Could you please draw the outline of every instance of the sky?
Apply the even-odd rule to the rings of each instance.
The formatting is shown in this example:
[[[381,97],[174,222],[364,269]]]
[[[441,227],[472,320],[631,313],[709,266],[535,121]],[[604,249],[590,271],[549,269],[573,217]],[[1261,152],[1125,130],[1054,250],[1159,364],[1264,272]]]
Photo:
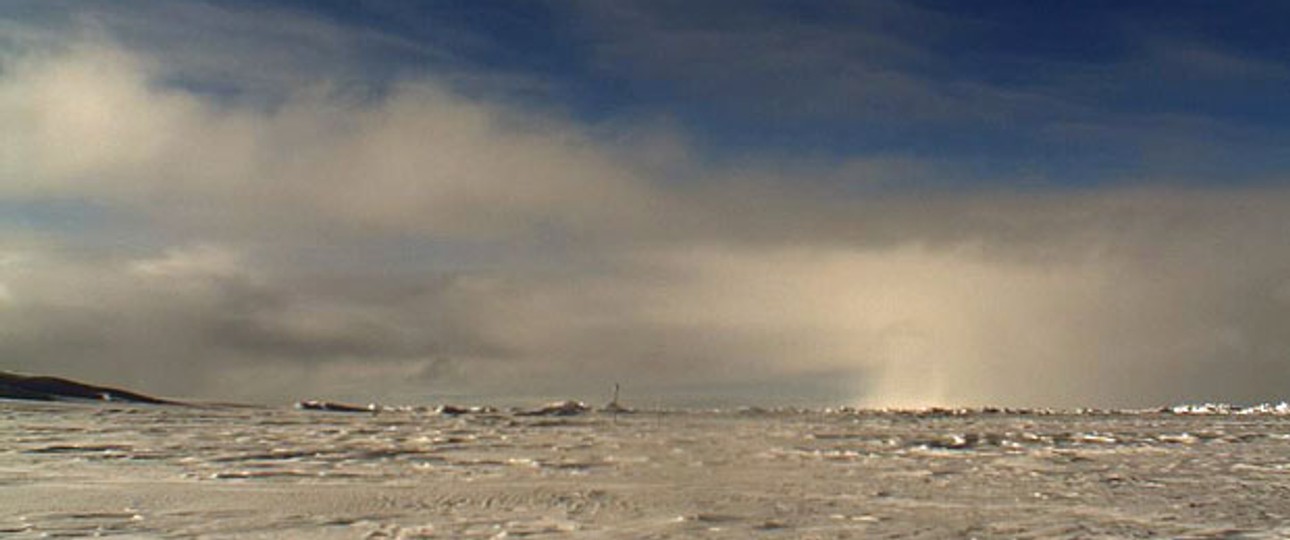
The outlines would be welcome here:
[[[1264,402],[1290,398],[1290,62],[1285,2],[755,1],[114,1],[11,0],[0,5],[0,369],[72,377],[167,396],[274,404],[309,398],[392,403],[520,402],[566,397],[605,402],[615,381],[635,405],[763,405],[1147,407],[1197,401]]]

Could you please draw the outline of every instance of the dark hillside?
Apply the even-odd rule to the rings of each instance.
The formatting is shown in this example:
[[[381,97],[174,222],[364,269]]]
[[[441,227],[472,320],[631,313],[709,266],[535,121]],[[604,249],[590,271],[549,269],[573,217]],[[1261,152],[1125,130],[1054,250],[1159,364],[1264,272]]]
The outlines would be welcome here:
[[[115,388],[87,384],[57,377],[29,376],[0,371],[0,399],[11,399],[49,401],[84,400],[153,404],[176,404],[174,402]]]

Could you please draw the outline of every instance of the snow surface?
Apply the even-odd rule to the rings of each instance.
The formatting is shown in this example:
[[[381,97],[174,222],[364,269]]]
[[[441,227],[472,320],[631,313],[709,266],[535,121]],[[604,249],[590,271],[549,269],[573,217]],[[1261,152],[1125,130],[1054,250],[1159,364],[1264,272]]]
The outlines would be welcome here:
[[[125,406],[0,401],[0,538],[87,536],[246,538],[1046,538],[1282,538],[1290,536],[1290,419],[1270,407],[1266,414],[1175,414],[1169,410],[1133,413],[1029,411],[792,411],[788,410],[676,411],[537,416],[481,409],[465,415],[413,410],[344,414],[286,409]]]

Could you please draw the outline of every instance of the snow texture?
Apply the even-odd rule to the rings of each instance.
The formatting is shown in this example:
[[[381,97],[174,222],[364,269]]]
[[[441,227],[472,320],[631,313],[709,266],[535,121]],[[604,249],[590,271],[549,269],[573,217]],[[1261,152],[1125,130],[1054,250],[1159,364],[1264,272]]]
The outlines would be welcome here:
[[[250,538],[1042,538],[1282,538],[1290,534],[1290,426],[1279,405],[1251,414],[1194,414],[1209,407],[1146,411],[942,410],[905,411],[827,410],[649,411],[530,415],[488,408],[380,409],[362,415],[311,410],[0,401],[0,536],[16,539],[67,536]]]

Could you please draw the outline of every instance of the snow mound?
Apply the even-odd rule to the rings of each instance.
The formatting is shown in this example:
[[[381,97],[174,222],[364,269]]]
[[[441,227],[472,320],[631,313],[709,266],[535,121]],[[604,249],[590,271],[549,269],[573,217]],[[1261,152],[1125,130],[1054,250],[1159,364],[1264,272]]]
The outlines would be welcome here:
[[[1246,407],[1223,403],[1183,404],[1174,406],[1168,410],[1174,414],[1184,415],[1290,415],[1290,404],[1283,401],[1276,404],[1265,403]]]

